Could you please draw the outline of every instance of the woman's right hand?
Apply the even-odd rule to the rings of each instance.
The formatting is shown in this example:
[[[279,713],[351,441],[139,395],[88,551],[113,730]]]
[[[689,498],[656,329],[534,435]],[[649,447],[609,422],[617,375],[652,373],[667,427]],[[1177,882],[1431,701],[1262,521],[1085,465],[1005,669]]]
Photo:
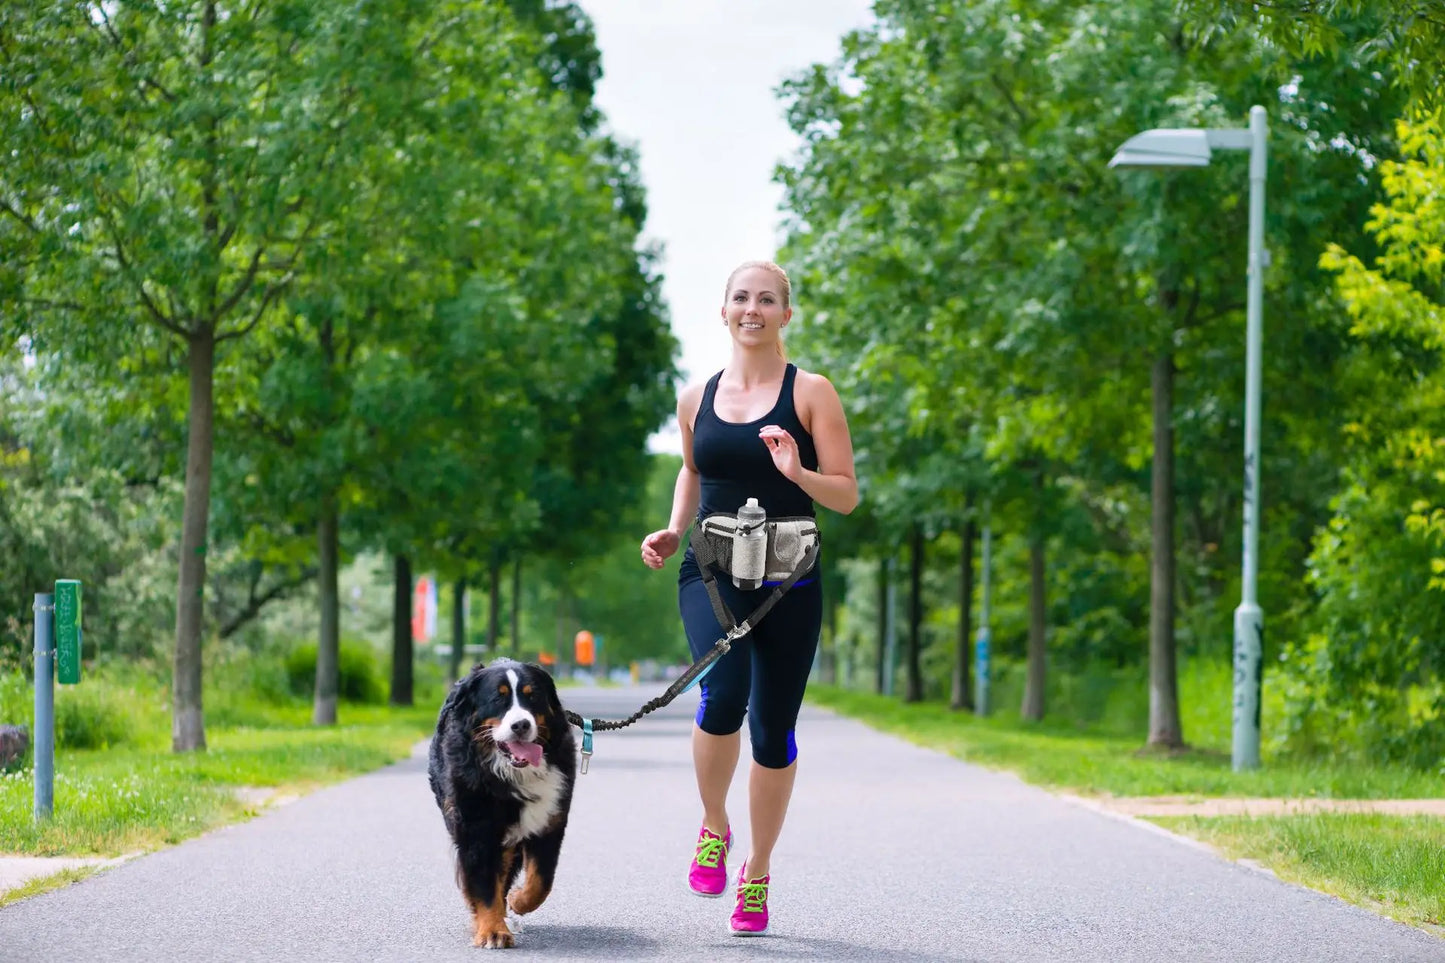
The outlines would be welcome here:
[[[650,533],[644,538],[641,544],[641,557],[644,564],[653,569],[661,569],[666,559],[675,554],[679,547],[681,539],[679,534],[669,529],[664,529]]]

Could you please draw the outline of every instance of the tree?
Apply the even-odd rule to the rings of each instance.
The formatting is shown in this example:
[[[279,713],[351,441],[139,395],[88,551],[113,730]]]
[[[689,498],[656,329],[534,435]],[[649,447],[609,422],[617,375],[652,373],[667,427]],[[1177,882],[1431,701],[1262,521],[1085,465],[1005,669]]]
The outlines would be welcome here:
[[[1319,531],[1311,559],[1311,581],[1321,594],[1312,634],[1288,651],[1291,674],[1290,739],[1302,750],[1317,750],[1327,738],[1341,741],[1357,751],[1434,767],[1445,747],[1435,716],[1445,705],[1445,685],[1440,668],[1445,652],[1440,643],[1445,625],[1437,593],[1445,586],[1445,420],[1445,242],[1445,123],[1438,114],[1398,123],[1402,157],[1379,165],[1388,200],[1375,206],[1366,226],[1379,248],[1373,264],[1332,243],[1320,263],[1335,275],[1338,292],[1362,350],[1349,376],[1359,388],[1345,431],[1351,443],[1343,485],[1329,523]]]
[[[1445,66],[1445,12],[1436,0],[1273,0],[1264,4],[1255,0],[1184,0],[1182,5],[1198,31],[1206,33],[1257,31],[1290,53],[1293,59],[1332,58],[1348,51],[1371,65],[1382,65],[1394,75],[1394,82],[1428,110],[1442,105],[1439,79]]]
[[[21,160],[6,167],[0,189],[7,219],[6,248],[20,250],[1,286],[12,319],[30,331],[40,351],[64,342],[73,356],[130,358],[173,338],[188,382],[186,480],[177,592],[172,741],[177,752],[205,748],[201,698],[201,641],[218,364],[262,326],[346,202],[350,161],[371,138],[385,107],[388,72],[411,55],[398,28],[413,12],[402,0],[360,18],[348,4],[321,2],[305,6],[224,8],[214,0],[170,4],[34,5],[7,13],[3,95],[0,99],[8,154]],[[116,317],[151,326],[141,339],[122,338]]]
[[[1199,544],[1230,544],[1222,523],[1237,506],[1239,325],[1243,287],[1235,252],[1244,231],[1243,170],[1225,159],[1207,171],[1127,176],[1106,171],[1109,155],[1128,135],[1153,126],[1236,126],[1252,102],[1279,105],[1271,168],[1301,188],[1272,206],[1271,242],[1277,265],[1271,305],[1311,321],[1289,327],[1272,370],[1318,398],[1333,391],[1328,373],[1346,348],[1332,336],[1312,268],[1322,223],[1343,226],[1375,190],[1362,159],[1389,145],[1378,118],[1393,96],[1350,54],[1297,67],[1293,89],[1272,89],[1267,79],[1280,55],[1247,33],[1190,34],[1167,3],[1105,4],[895,0],[878,4],[879,27],[848,37],[839,64],[816,68],[788,85],[790,120],[807,145],[799,162],[780,173],[792,217],[788,252],[805,265],[800,290],[824,302],[812,315],[871,387],[860,392],[866,408],[900,413],[895,427],[955,444],[980,431],[989,464],[1011,467],[1041,463],[1081,509],[1120,486],[1152,488],[1152,744],[1181,744],[1174,670],[1180,517],[1199,530]],[[1306,509],[1328,484],[1280,458],[1266,468],[1291,477],[1270,509],[1285,516]],[[1205,601],[1227,591],[1222,552],[1212,551],[1203,567],[1210,581],[1189,587]],[[888,400],[878,369],[918,359]],[[1288,399],[1284,424],[1317,425]],[[887,318],[887,325],[834,325],[834,318]],[[1274,450],[1319,440],[1312,427]],[[866,432],[860,440],[860,466],[876,455]]]
[[[350,215],[295,283],[263,357],[258,350],[258,404],[241,412],[243,431],[252,428],[254,454],[245,470],[252,502],[289,506],[290,527],[317,533],[322,591],[315,722],[336,722],[339,603],[335,591],[345,517],[395,483],[414,494],[428,489],[420,519],[388,520],[394,530],[416,522],[433,529],[429,540],[475,543],[477,535],[513,527],[508,518],[531,463],[513,425],[525,413],[514,406],[583,352],[574,305],[583,297],[569,261],[608,262],[596,249],[610,240],[614,212],[600,186],[607,174],[601,164],[568,156],[567,147],[582,144],[571,104],[529,69],[531,44],[526,34],[483,4],[453,10],[441,35],[426,41],[430,23],[418,26],[417,56],[391,77],[391,95],[404,109],[368,146],[352,187]],[[549,270],[553,309],[531,310],[524,277]],[[445,563],[446,550],[421,543],[400,548],[430,563]],[[549,207],[540,209],[520,200],[535,181],[549,186]],[[374,463],[404,453],[402,475],[383,478]],[[511,258],[527,257],[525,271],[494,260],[499,243]],[[566,237],[549,236],[560,217],[575,227]],[[376,530],[372,514],[357,530],[363,540]],[[597,277],[585,295],[607,302]],[[424,484],[413,477],[424,464],[436,473]],[[375,231],[386,226],[386,246],[376,244]],[[530,154],[536,159],[523,167],[513,162]]]

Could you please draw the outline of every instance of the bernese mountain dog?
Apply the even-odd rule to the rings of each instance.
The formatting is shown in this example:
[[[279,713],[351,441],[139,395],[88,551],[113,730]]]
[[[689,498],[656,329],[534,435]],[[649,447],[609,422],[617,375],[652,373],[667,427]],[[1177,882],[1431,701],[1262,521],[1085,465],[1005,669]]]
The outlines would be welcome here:
[[[537,909],[550,893],[571,805],[578,758],[577,745],[551,677],[540,665],[501,659],[477,667],[452,687],[440,711],[429,755],[429,781],[456,850],[458,883],[474,919],[474,945],[495,948],[513,947],[516,940],[506,921],[507,908],[519,916]],[[524,870],[525,882],[512,889]]]

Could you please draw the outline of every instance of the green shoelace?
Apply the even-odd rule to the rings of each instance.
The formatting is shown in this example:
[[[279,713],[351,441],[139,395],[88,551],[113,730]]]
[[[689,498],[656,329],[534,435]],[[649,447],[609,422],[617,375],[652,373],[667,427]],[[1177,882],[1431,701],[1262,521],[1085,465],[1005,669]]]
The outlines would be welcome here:
[[[743,899],[743,911],[748,912],[763,912],[766,906],[768,883],[760,881],[749,881],[740,884],[739,889]]]
[[[697,865],[708,868],[716,868],[719,859],[722,855],[725,847],[725,839],[710,836],[703,836],[698,840],[696,859]]]

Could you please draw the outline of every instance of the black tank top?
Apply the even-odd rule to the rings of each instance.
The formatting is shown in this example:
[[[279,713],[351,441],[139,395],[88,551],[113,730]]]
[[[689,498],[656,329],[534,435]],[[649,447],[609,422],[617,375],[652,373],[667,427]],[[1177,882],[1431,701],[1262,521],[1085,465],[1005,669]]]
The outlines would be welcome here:
[[[720,512],[734,513],[751,497],[757,498],[769,517],[816,515],[812,497],[778,471],[764,442],[757,433],[765,425],[774,424],[788,431],[797,442],[801,464],[805,469],[817,471],[818,461],[813,439],[797,417],[793,399],[797,367],[789,362],[786,366],[780,394],[772,409],[758,419],[744,423],[726,422],[714,411],[714,399],[722,371],[708,380],[694,424],[693,459],[700,476],[701,496],[699,510],[702,516]]]

